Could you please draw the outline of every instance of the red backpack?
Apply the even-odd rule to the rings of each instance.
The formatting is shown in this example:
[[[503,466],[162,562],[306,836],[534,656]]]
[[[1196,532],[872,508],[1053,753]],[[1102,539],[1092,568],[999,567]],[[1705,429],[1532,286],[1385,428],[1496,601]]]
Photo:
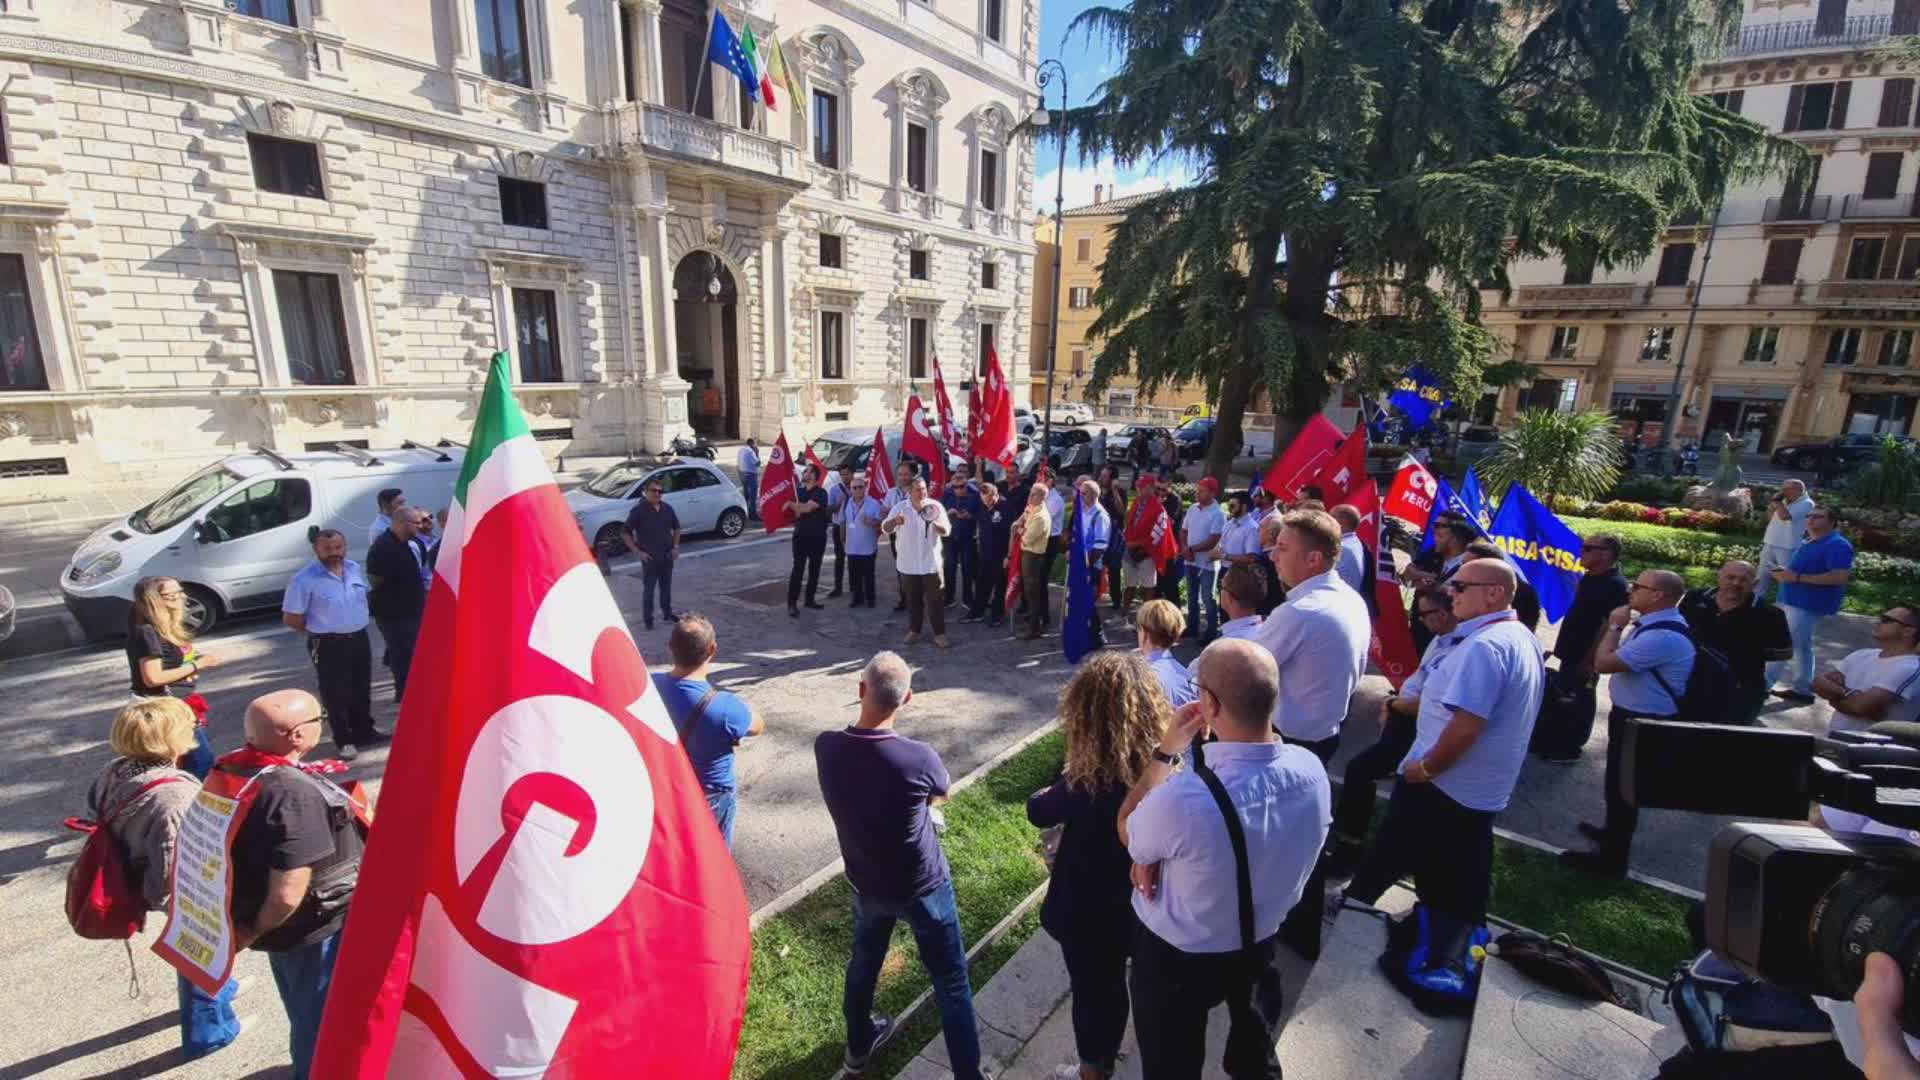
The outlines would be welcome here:
[[[152,780],[105,813],[98,822],[72,816],[64,820],[65,826],[88,836],[68,874],[65,906],[68,920],[75,933],[83,938],[98,940],[126,940],[144,928],[147,906],[141,893],[129,883],[128,857],[110,831],[110,826],[124,809],[155,786],[184,779],[175,775]]]

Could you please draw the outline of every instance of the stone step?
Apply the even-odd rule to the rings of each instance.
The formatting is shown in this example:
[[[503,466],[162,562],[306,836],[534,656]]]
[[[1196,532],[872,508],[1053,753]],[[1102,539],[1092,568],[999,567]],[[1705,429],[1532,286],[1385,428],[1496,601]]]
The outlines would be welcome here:
[[[1565,1077],[1586,1080],[1638,1080],[1656,1074],[1661,1062],[1685,1045],[1685,1039],[1660,997],[1661,987],[1613,971],[1614,977],[1637,1005],[1635,1010],[1573,998],[1534,980],[1510,964],[1491,957],[1483,972],[1461,1080],[1534,1080]]]
[[[1453,1080],[1460,1077],[1471,1025],[1467,1017],[1436,1018],[1420,1012],[1382,975],[1375,964],[1385,945],[1385,922],[1361,911],[1340,911],[1325,932],[1322,949],[1277,1046],[1281,1063],[1288,1077],[1392,1077],[1407,1080]],[[1380,899],[1379,909],[1398,918],[1413,907],[1413,893],[1395,886]]]

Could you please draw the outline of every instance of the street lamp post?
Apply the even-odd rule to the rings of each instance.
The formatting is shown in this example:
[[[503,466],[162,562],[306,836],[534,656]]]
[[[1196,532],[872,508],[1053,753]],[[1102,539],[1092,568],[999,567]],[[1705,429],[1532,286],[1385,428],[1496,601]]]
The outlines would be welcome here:
[[[1065,154],[1067,141],[1065,113],[1069,103],[1065,67],[1058,59],[1047,59],[1039,65],[1037,77],[1041,103],[1030,119],[1035,128],[1046,128],[1055,121],[1045,107],[1045,90],[1056,79],[1060,87],[1059,154],[1056,175],[1056,195],[1054,216],[1056,253],[1052,269],[1049,340],[1047,358],[1047,384],[1042,421],[1042,436],[1037,461],[1045,464],[1050,451],[1051,411],[1053,400],[1060,316],[1061,266],[1064,254],[1063,215]]]
[[[1692,297],[1667,402],[1666,412],[1654,471],[1669,477],[1677,474],[1673,443],[1680,416],[1680,403],[1685,360],[1694,332],[1712,256],[1718,216],[1721,209],[1717,204],[1710,212],[1699,281]]]

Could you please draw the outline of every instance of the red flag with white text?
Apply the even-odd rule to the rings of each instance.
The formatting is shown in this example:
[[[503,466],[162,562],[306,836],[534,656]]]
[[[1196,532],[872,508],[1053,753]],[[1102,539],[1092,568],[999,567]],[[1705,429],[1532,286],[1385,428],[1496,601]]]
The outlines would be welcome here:
[[[958,431],[951,400],[947,391],[937,352],[932,357],[932,363],[935,392],[935,401],[941,426],[941,439],[947,449],[963,458],[967,456],[967,445],[963,435]]]
[[[1322,500],[1328,508],[1351,501],[1353,495],[1364,487],[1371,490],[1374,486],[1366,470],[1366,457],[1367,443],[1364,426],[1357,427],[1325,461],[1321,469],[1309,483],[1320,490]],[[1372,499],[1377,506],[1377,490]]]
[[[783,431],[770,449],[760,482],[758,497],[758,512],[769,535],[793,523],[796,515],[787,508],[787,503],[796,499],[798,491],[797,472]]]
[[[1261,486],[1281,500],[1291,502],[1297,497],[1299,487],[1312,482],[1343,441],[1340,431],[1322,414],[1315,414],[1304,425],[1277,460],[1263,474]]]
[[[650,1076],[720,1080],[730,1075],[744,1009],[750,942],[747,904],[741,881],[647,668],[511,393],[507,354],[495,355],[438,556],[412,675],[385,769],[386,778],[333,971],[311,1074],[327,1078],[535,1076],[579,1078]]]
[[[894,487],[893,473],[888,449],[885,443],[883,429],[876,429],[875,441],[867,463],[869,496],[885,504],[892,494]]]
[[[967,443],[970,460],[976,453],[980,440],[980,424],[983,419],[983,407],[980,389],[980,381],[976,379],[969,387],[969,413],[967,425]]]
[[[1407,522],[1417,531],[1424,529],[1437,501],[1437,484],[1432,473],[1410,456],[1403,460],[1390,487],[1388,495],[1382,507],[1384,513]]]
[[[1375,563],[1372,586],[1373,631],[1370,644],[1370,655],[1377,669],[1398,689],[1417,667],[1419,659],[1407,620],[1401,588],[1391,550],[1382,548],[1382,508],[1376,483],[1369,478],[1337,503],[1329,503],[1329,507],[1343,504],[1352,506],[1362,515],[1356,534]]]
[[[931,434],[924,406],[918,396],[914,395],[909,400],[903,430],[901,450],[903,455],[910,455],[925,463],[930,490],[936,492],[944,488],[947,478],[945,455]]]
[[[1011,468],[1016,448],[1016,440],[1012,397],[995,349],[989,345],[987,369],[982,379],[981,400],[982,415],[977,441],[971,449],[975,457],[994,461],[1005,467]]]

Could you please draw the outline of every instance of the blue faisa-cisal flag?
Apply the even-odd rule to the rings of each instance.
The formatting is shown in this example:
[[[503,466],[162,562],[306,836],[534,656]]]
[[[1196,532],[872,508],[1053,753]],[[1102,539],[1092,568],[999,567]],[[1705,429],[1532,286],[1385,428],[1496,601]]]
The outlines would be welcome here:
[[[1410,431],[1418,431],[1427,428],[1450,403],[1434,376],[1418,364],[1408,370],[1396,384],[1389,398],[1389,404],[1407,417]]]
[[[1434,546],[1433,534],[1435,521],[1441,514],[1448,513],[1467,518],[1482,536],[1488,535],[1482,514],[1476,513],[1459,494],[1454,491],[1444,477],[1433,473],[1436,488],[1432,511],[1429,516],[1423,535],[1420,550],[1424,551]]]
[[[1578,559],[1581,538],[1517,482],[1509,487],[1488,536],[1525,575],[1539,597],[1542,612],[1549,622],[1559,622],[1570,608],[1582,571]]]
[[[1072,532],[1067,574],[1067,602],[1061,625],[1063,654],[1068,663],[1076,664],[1092,650],[1092,619],[1096,601],[1096,586],[1088,560],[1089,538],[1085,522],[1088,515],[1077,491],[1071,524]]]
[[[1468,513],[1477,523],[1483,533],[1490,529],[1492,524],[1492,514],[1488,508],[1481,484],[1473,468],[1468,466],[1458,497]]]

